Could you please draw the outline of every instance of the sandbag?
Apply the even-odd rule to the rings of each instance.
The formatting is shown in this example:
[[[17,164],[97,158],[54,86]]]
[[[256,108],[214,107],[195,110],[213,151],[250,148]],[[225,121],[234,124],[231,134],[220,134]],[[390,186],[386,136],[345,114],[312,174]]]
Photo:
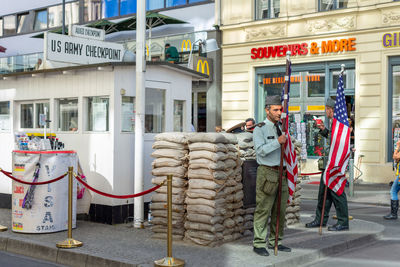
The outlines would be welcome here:
[[[217,161],[215,162],[211,160],[203,158],[200,158],[196,159],[191,159],[189,163],[189,169],[196,169],[203,168],[213,170],[223,170],[227,169],[227,167],[225,163],[225,161]]]
[[[204,151],[202,150],[213,152],[226,152],[228,151],[226,146],[222,143],[216,143],[199,142],[195,142],[197,143],[193,143],[189,144],[189,150],[192,151]]]
[[[166,132],[158,134],[153,138],[157,141],[167,141],[182,144],[186,144],[187,142],[187,133],[179,132]]]
[[[236,216],[241,215],[245,215],[245,210],[241,208],[240,209],[236,209],[234,212],[235,217]]]
[[[187,136],[189,143],[201,142],[216,143],[223,143],[225,144],[230,143],[229,141],[223,134],[219,133],[189,133]]]
[[[237,144],[238,141],[236,137],[236,134],[228,133],[221,133],[228,141],[229,144]]]
[[[239,150],[238,149],[234,144],[226,144],[227,150],[232,152],[236,152],[235,153]]]
[[[152,210],[152,214],[153,218],[158,217],[166,218],[168,217],[168,213],[167,210]],[[185,216],[184,213],[182,213],[172,212],[172,219],[178,221],[184,221]]]
[[[177,167],[163,167],[152,169],[152,175],[157,176],[161,176],[172,175],[176,177],[182,178],[186,176],[186,168],[182,167],[183,166],[179,166]]]
[[[227,210],[225,208],[221,207],[215,208],[205,205],[188,205],[187,208],[187,213],[190,214],[203,214],[213,216],[221,215],[225,215],[227,212]]]
[[[222,233],[223,233],[224,237],[225,236],[233,234],[234,230],[234,228],[225,228]]]
[[[158,194],[152,194],[152,201],[153,203],[158,202],[162,202],[166,203],[167,201],[167,194],[156,193]],[[184,202],[185,196],[183,192],[182,194],[178,194],[172,195],[172,204],[183,204]]]
[[[191,151],[189,154],[189,159],[191,160],[205,158],[203,159],[208,159],[215,162],[219,161],[223,161],[227,159],[228,157],[228,153],[220,152],[216,152],[216,153],[208,151]]]
[[[239,201],[241,202],[235,202],[231,205],[233,205],[233,209],[238,209],[243,207],[243,201]]]
[[[152,148],[155,149],[181,149],[181,150],[185,149],[185,146],[182,144],[161,140],[160,141],[156,141],[152,144]]]
[[[186,216],[187,221],[196,222],[213,225],[216,224],[222,224],[224,220],[225,219],[221,216],[214,216],[203,214],[187,214],[187,218]]]
[[[242,225],[244,222],[244,218],[241,216],[237,216],[233,217],[233,219],[236,225]]]
[[[286,209],[286,213],[294,213],[299,211],[300,210],[300,206],[288,206]]]
[[[157,158],[153,160],[152,165],[153,168],[166,167],[172,167],[183,166],[183,165],[181,160],[177,160],[172,158]]]
[[[191,198],[200,198],[211,199],[209,200],[223,198],[227,195],[222,191],[216,192],[218,191],[213,190],[198,188],[189,188],[191,189],[187,190],[186,195]],[[232,200],[233,202],[233,198],[232,196]]]
[[[183,178],[176,177],[172,177],[172,186],[175,187],[179,188],[186,187],[188,182],[188,180]],[[157,176],[152,178],[152,183],[158,185],[160,185],[163,181],[167,179],[167,176]],[[166,185],[166,182],[165,183]]]
[[[246,214],[244,217],[244,221],[246,222],[249,221],[253,221],[254,217],[254,216],[250,214]]]
[[[214,181],[202,179],[189,179],[189,190],[193,188],[202,189],[218,190],[224,187],[222,186],[224,185],[219,184]]]
[[[150,155],[154,158],[170,158],[178,160],[185,160],[187,156],[188,152],[188,150],[184,150],[168,149],[157,149]]]
[[[205,231],[213,233],[220,232],[221,232],[224,230],[224,226],[221,224],[216,224],[212,225],[203,223],[199,223],[188,221],[186,221],[185,224],[185,229],[190,230]]]
[[[237,165],[237,161],[234,160],[229,158],[230,159],[228,159],[224,161],[225,164],[225,168],[228,169],[232,168],[232,169],[236,167]]]
[[[226,180],[228,177],[226,172],[222,171],[212,171],[208,169],[189,169],[188,172],[188,177],[191,178],[198,179],[217,180]]]
[[[186,190],[184,189],[186,188],[180,188],[172,187],[172,194],[175,195],[180,194],[184,194]],[[157,193],[166,194],[167,194],[167,185],[165,185],[161,187],[156,190]]]
[[[155,233],[167,233],[168,226],[158,225],[153,225],[151,228],[151,230]],[[172,230],[172,234],[181,235],[183,236],[185,231],[185,229],[183,228],[177,228],[173,227]]]
[[[223,224],[225,228],[231,228],[235,227],[235,221],[233,219],[229,218],[228,218],[224,220]]]
[[[249,132],[243,132],[236,134],[236,137],[238,141],[238,143],[241,142],[246,142],[244,143],[252,142],[253,140],[253,134]]]
[[[161,210],[166,211],[167,209],[167,203],[159,202],[155,202],[157,203],[151,203],[150,208],[152,212],[156,210]],[[181,205],[173,204],[172,207],[172,211],[178,213],[185,213],[186,209],[185,210],[185,205]]]
[[[152,223],[155,225],[162,225],[166,226],[168,225],[167,218],[161,217],[153,217]],[[175,220],[173,219],[172,221],[173,227],[178,228],[184,227],[184,224],[182,220]]]
[[[152,238],[157,239],[167,239],[167,235],[164,233],[153,233]],[[172,234],[172,240],[178,241],[183,239],[184,237],[184,235],[174,234]]]
[[[237,191],[234,195],[234,202],[239,202],[243,199],[244,195],[243,191],[241,190]]]
[[[209,206],[213,208],[225,207],[227,204],[226,205],[226,200],[223,198],[215,200],[211,200],[200,198],[194,198],[186,197],[185,202],[186,204],[191,205],[204,205]]]

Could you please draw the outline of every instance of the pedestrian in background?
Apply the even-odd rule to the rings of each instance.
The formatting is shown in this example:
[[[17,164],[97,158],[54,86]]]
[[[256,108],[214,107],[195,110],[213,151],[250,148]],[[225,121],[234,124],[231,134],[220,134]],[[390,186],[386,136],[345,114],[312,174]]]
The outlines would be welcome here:
[[[253,133],[254,147],[256,151],[256,156],[259,167],[257,168],[256,191],[256,207],[254,215],[254,230],[253,249],[256,254],[263,256],[269,256],[266,246],[268,220],[270,219],[268,244],[268,248],[272,249],[274,248],[276,232],[277,212],[279,175],[279,170],[281,155],[281,145],[285,144],[286,140],[286,136],[282,134],[279,122],[282,112],[282,106],[280,96],[270,96],[266,98],[266,104],[265,109],[267,117],[264,122],[258,124]],[[281,244],[285,220],[286,208],[289,194],[285,168],[286,164],[284,161],[284,166],[279,223],[278,251],[290,252],[291,249]]]
[[[324,215],[322,226],[326,226],[327,222],[329,218],[329,212],[333,202],[337,213],[338,222],[334,225],[327,228],[330,231],[341,231],[349,229],[348,212],[348,208],[347,199],[344,191],[340,196],[336,194],[333,190],[328,187],[327,190],[327,195],[325,203]],[[311,222],[306,224],[306,228],[320,227],[325,187],[326,186],[323,177],[328,159],[331,136],[331,132],[324,124],[322,120],[318,120],[316,125],[320,130],[319,134],[326,138],[328,143],[325,147],[322,166],[323,173],[322,171],[320,182],[318,196],[318,202],[317,206],[315,219]],[[335,100],[328,98],[325,107],[326,115],[328,118],[330,124],[334,116]]]
[[[245,120],[245,129],[247,132],[251,132],[251,133],[253,132],[255,127],[256,127],[256,123],[254,119],[253,118],[249,118]]]
[[[399,190],[400,192],[399,175],[399,171],[400,151],[400,140],[398,141],[397,141],[395,150],[393,154],[393,160],[397,163],[396,166],[396,176],[393,182],[390,193],[391,193],[391,211],[388,215],[384,216],[384,219],[391,220],[397,219],[398,217],[397,213],[398,213],[399,202],[398,195]]]

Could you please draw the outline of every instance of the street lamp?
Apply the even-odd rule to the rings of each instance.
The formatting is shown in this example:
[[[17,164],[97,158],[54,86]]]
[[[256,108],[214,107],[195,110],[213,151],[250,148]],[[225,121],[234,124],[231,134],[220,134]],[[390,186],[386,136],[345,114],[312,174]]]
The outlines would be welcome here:
[[[219,48],[216,40],[214,39],[207,39],[205,40],[199,39],[192,44],[189,57],[187,68],[188,67],[189,69],[192,62],[192,54],[194,45],[198,42],[201,47],[201,51],[203,51],[206,53],[212,52],[218,50],[219,50]]]

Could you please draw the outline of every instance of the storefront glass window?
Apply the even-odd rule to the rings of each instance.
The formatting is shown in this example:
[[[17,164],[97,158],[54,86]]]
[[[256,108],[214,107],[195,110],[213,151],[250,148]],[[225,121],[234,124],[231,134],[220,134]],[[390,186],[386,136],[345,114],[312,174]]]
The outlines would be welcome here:
[[[137,13],[136,12],[137,5],[136,0],[120,0],[120,14],[121,16],[124,15]]]
[[[31,102],[30,104],[21,104],[20,115],[20,123],[21,123],[20,127],[23,128],[33,128],[33,124],[34,116],[33,118],[34,110],[34,106]]]
[[[101,17],[101,0],[85,0],[84,3],[84,21],[90,21],[99,20]]]
[[[146,0],[146,6],[147,10],[151,10],[160,9],[164,8],[164,0]]]
[[[42,10],[40,11],[36,11],[35,17],[34,28],[35,31],[38,30],[46,29],[47,27],[47,10]]]
[[[166,7],[172,7],[181,5],[185,5],[186,4],[186,0],[166,0]]]
[[[121,131],[124,132],[133,132],[135,129],[135,97],[123,96],[122,96],[121,117]]]
[[[102,18],[106,18],[118,16],[118,12],[119,6],[118,4],[119,0],[102,0]]]
[[[16,19],[14,15],[9,15],[11,16],[5,16],[3,17],[4,29],[4,35],[8,35],[15,34],[16,32]]]
[[[256,0],[256,19],[276,18],[279,17],[280,9],[280,0]]]
[[[347,89],[354,89],[355,87],[355,70],[353,69],[347,69],[344,71],[343,78],[344,88]],[[340,71],[333,71],[332,74],[332,83],[331,88],[335,90],[335,93],[337,87]]]
[[[165,90],[160,89],[146,88],[145,97],[146,101],[145,108],[145,133],[159,133],[164,132],[165,128]]]
[[[348,0],[319,0],[319,10],[322,11],[326,11],[330,10],[343,8],[347,8],[347,6]]]
[[[88,110],[88,122],[87,129],[88,131],[101,132],[108,131],[109,129],[109,98],[107,97],[89,97],[87,98]]]
[[[392,105],[392,117],[393,137],[393,146],[392,148],[394,149],[396,143],[400,138],[400,65],[396,65],[394,66],[393,67],[392,76],[393,82],[392,86],[393,90]]]
[[[49,103],[47,102],[44,103],[36,103],[36,107],[35,112],[36,112],[35,117],[36,117],[35,124],[35,128],[44,128],[43,124],[40,122],[44,119],[43,118],[45,114],[46,120],[50,120],[50,111]],[[46,125],[47,128],[49,128],[49,122],[47,122]]]
[[[304,84],[308,93],[308,97],[323,97],[325,94],[325,72],[323,71],[307,71],[309,72],[304,72],[305,74],[305,80],[306,82]]]
[[[61,99],[59,100],[58,101],[58,130],[61,131],[77,131],[78,129],[78,99]]]
[[[174,100],[174,131],[178,132],[182,132],[184,127],[185,114],[184,111],[185,101],[181,100]]]
[[[6,101],[7,102],[0,102],[0,130],[10,130],[10,102]]]
[[[264,87],[264,96],[278,95],[282,94],[283,87],[285,83],[284,76],[285,78],[285,72],[279,72],[275,73],[271,73],[263,74],[258,75],[259,86]],[[290,88],[290,97],[300,97],[300,89],[303,83],[307,81],[303,80],[303,73],[298,72],[294,72],[292,75],[292,82]]]

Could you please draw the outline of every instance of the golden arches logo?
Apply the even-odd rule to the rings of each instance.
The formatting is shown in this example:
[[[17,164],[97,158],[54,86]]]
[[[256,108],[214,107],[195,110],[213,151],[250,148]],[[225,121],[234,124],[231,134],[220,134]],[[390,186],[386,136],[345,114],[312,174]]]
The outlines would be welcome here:
[[[183,40],[181,46],[181,50],[183,53],[184,49],[184,47],[186,51],[190,51],[191,50],[191,46],[192,46],[191,40]]]
[[[145,48],[146,46],[146,55],[149,56],[149,47],[146,43]]]
[[[208,75],[210,74],[209,68],[209,64],[208,61],[204,60],[204,61],[199,59],[197,63],[197,71],[203,73],[204,73]],[[205,67],[207,72],[205,73]],[[200,65],[201,67],[201,72],[200,69]]]

